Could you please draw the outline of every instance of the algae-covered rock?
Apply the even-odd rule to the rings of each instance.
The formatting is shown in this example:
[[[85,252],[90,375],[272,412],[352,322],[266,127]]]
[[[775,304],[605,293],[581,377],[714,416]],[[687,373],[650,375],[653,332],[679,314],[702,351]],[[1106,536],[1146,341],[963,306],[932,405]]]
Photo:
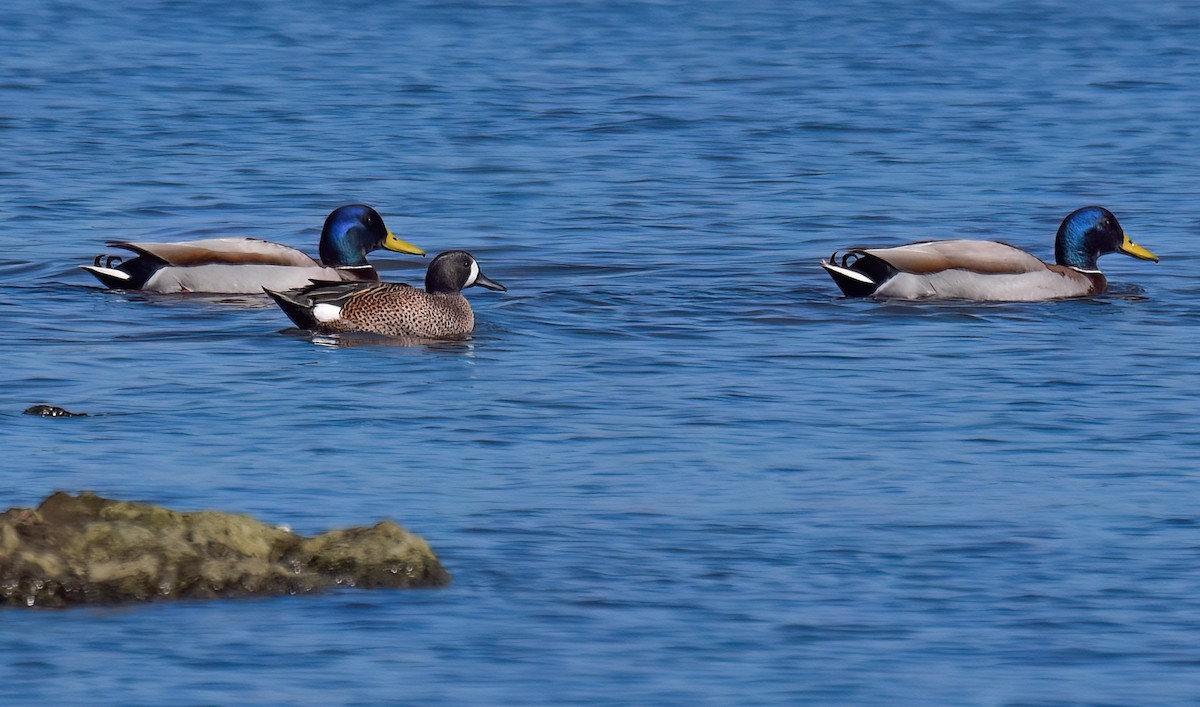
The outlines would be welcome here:
[[[14,508],[0,514],[0,604],[28,606],[62,606],[79,603],[107,603],[174,598],[205,598],[311,592],[335,586],[396,588],[446,585],[451,579],[425,541],[387,520],[370,527],[338,530],[307,538],[242,515],[209,511],[179,512],[148,504],[110,500],[85,491],[76,497],[60,492],[47,497],[37,509]]]

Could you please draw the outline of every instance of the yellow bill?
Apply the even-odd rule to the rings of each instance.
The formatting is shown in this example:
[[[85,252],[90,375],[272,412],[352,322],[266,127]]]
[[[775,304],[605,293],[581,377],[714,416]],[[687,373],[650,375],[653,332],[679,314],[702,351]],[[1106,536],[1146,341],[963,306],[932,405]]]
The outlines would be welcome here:
[[[398,238],[389,230],[383,243],[383,247],[388,250],[414,255],[425,256],[426,252],[422,249]]]
[[[1158,262],[1159,258],[1153,253],[1147,249],[1133,242],[1127,234],[1123,234],[1123,241],[1118,250],[1123,253],[1139,259]]]

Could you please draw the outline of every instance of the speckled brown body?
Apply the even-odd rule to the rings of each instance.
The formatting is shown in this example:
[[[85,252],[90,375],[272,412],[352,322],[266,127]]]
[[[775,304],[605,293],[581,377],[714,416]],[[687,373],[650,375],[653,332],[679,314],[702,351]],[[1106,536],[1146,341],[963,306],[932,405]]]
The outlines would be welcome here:
[[[467,299],[461,294],[432,294],[416,288],[397,284],[382,284],[359,289],[345,299],[339,318],[319,325],[317,331],[328,333],[362,331],[397,337],[440,338],[455,338],[470,334],[474,327],[474,316]]]
[[[461,293],[466,288],[477,286],[502,293],[508,289],[482,273],[476,260],[466,250],[445,251],[434,258],[426,272],[424,291],[402,283],[316,282],[302,290],[285,293],[263,288],[299,328],[326,334],[365,332],[400,338],[439,339],[463,338],[474,330],[474,317],[471,307]]]

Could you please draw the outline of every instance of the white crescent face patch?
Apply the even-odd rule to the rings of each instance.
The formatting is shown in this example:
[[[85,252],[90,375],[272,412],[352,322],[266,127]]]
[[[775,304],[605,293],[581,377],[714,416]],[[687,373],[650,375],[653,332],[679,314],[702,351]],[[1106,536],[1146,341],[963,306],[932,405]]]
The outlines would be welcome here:
[[[480,269],[476,261],[472,257],[471,261],[469,277],[463,287],[464,288],[474,285],[480,273]]]

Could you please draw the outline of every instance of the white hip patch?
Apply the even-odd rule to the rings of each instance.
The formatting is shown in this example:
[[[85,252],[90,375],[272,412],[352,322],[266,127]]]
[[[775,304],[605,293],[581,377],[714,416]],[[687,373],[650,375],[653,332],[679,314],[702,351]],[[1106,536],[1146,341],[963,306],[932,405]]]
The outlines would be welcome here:
[[[341,307],[327,303],[321,303],[314,306],[312,310],[313,316],[318,322],[325,323],[340,319]]]

